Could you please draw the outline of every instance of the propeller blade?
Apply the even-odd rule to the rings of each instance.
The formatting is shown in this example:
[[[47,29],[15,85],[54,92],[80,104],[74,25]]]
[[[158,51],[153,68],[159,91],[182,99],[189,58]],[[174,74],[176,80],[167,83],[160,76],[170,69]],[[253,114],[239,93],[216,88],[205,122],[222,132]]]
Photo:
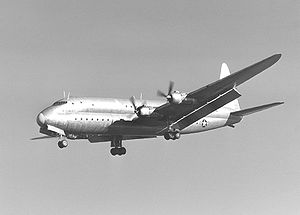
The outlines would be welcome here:
[[[169,84],[168,95],[170,95],[172,93],[174,85],[174,82],[172,81],[171,80]]]
[[[163,97],[167,97],[167,95],[161,91],[159,90],[158,89],[157,94],[158,96]]]
[[[135,101],[135,97],[133,95],[130,99],[130,101],[132,104],[136,112],[137,108]]]

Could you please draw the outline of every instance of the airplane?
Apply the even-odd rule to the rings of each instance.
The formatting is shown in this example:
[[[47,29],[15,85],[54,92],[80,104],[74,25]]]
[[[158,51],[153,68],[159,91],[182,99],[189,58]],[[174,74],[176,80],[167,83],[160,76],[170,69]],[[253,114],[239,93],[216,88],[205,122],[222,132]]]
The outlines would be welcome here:
[[[178,140],[182,135],[201,132],[228,126],[234,128],[234,126],[242,120],[244,116],[283,104],[283,102],[276,102],[241,110],[238,99],[241,95],[236,88],[243,83],[275,64],[280,58],[282,54],[276,54],[245,68],[231,75],[227,65],[224,62],[221,67],[220,79],[214,82],[189,93],[184,93],[174,90],[174,82],[171,81],[167,93],[158,90],[157,95],[166,99],[166,101],[137,99],[133,96],[127,99],[85,97],[72,97],[68,96],[55,102],[37,115],[36,121],[40,128],[40,133],[48,135],[31,139],[36,140],[50,138],[58,138],[58,147],[62,149],[68,146],[67,140],[86,139],[91,143],[106,142],[110,142],[111,149],[110,152],[112,156],[126,154],[126,148],[122,145],[122,141],[135,139],[154,138],[162,136],[167,140]]]

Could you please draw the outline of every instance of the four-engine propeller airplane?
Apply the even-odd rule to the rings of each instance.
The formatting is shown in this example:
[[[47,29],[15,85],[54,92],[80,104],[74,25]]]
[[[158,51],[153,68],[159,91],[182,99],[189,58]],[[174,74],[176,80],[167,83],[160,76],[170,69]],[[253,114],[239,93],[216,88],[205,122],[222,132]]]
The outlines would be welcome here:
[[[214,129],[226,126],[234,127],[234,124],[239,123],[244,116],[272,107],[282,104],[284,102],[278,102],[241,110],[237,99],[241,96],[236,87],[273,65],[280,59],[281,54],[276,54],[235,73],[230,74],[227,64],[223,63],[221,69],[220,79],[210,84],[189,93],[182,93],[173,90],[174,83],[170,82],[169,88],[167,93],[157,92],[158,96],[166,97],[167,102],[159,101],[136,99],[132,97],[128,99],[100,98],[91,98],[67,97],[56,102],[39,113],[37,117],[37,122],[40,127],[40,133],[48,135],[31,139],[41,139],[55,137],[59,138],[58,145],[60,149],[68,146],[67,139],[88,139],[91,143],[111,141],[111,155],[122,155],[126,153],[126,149],[122,145],[123,140],[150,138],[162,136],[167,140],[175,140],[180,138],[181,134],[195,133]]]

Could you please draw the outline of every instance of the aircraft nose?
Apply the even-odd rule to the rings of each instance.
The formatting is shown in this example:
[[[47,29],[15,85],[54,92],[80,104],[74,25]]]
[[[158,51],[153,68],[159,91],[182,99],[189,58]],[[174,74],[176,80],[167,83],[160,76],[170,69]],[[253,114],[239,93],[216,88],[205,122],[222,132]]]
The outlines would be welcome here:
[[[43,126],[44,125],[46,120],[44,114],[43,113],[39,113],[37,117],[37,122],[39,126]]]

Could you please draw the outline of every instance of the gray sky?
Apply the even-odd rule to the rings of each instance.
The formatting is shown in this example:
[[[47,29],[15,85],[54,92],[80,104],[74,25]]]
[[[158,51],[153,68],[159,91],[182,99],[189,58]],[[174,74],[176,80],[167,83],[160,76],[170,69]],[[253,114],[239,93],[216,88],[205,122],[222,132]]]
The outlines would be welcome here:
[[[228,214],[233,215],[300,214],[300,195],[299,88],[300,6],[299,1],[180,1],[176,0],[144,1],[71,1],[61,0],[47,1],[27,0],[23,1],[1,1],[0,14],[0,91],[1,101],[0,129],[3,137],[0,146],[0,214]],[[126,141],[127,155],[122,157],[112,157],[109,152],[109,143],[91,145],[86,141],[73,141],[66,150],[59,150],[55,139],[33,142],[28,139],[39,135],[35,119],[38,112],[62,96],[63,90],[71,91],[71,95],[128,98],[133,95],[137,96],[142,92],[147,99],[156,99],[156,89],[166,90],[169,80],[174,80],[176,89],[188,92],[218,79],[222,62],[227,62],[232,73],[275,53],[283,53],[281,60],[264,73],[238,88],[241,94],[240,103],[243,108],[275,101],[286,101],[285,105],[246,118],[235,129],[225,128],[205,133],[184,136],[176,142],[165,141],[161,138],[150,140]]]

